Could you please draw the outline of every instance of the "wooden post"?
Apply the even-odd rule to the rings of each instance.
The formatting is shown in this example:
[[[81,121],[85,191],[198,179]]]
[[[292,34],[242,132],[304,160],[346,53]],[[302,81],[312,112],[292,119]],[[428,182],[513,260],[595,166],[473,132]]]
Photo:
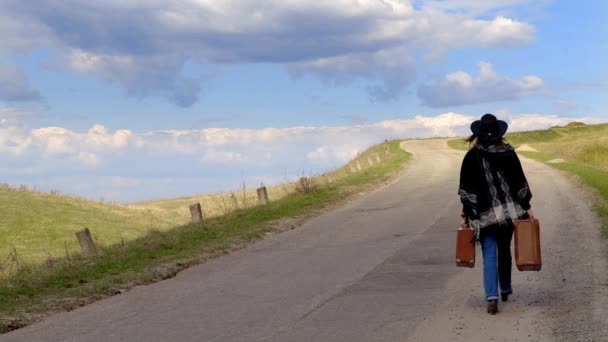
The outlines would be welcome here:
[[[263,186],[257,189],[258,201],[260,205],[267,205],[269,202],[266,186]]]
[[[238,201],[236,195],[233,193],[231,193],[231,197],[233,204],[233,206],[235,211],[238,210]]]
[[[195,203],[190,205],[191,221],[191,223],[195,223],[194,224],[203,222],[203,216],[202,209],[200,203]]]
[[[82,255],[91,255],[96,254],[97,250],[96,246],[93,240],[89,229],[85,227],[85,228],[80,231],[76,232],[76,235],[78,239],[80,246]]]

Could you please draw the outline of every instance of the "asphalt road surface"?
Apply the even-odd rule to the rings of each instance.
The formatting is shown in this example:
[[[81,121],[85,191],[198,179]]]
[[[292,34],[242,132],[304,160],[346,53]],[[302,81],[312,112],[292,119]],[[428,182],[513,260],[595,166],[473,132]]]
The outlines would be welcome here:
[[[183,271],[176,278],[141,287],[73,311],[56,315],[34,325],[0,336],[2,341],[608,341],[608,287],[606,255],[599,237],[599,221],[592,211],[588,195],[568,177],[550,167],[528,160],[523,162],[534,196],[532,203],[535,214],[541,220],[543,264],[542,272],[519,272],[514,268],[514,294],[508,303],[499,303],[499,315],[491,316],[486,313],[481,278],[481,252],[475,269],[456,268],[454,260],[455,231],[461,209],[457,194],[457,180],[463,153],[449,149],[443,140],[406,141],[401,145],[415,155],[407,170],[395,183],[359,197],[343,207],[313,219],[298,229],[276,235],[232,254]]]

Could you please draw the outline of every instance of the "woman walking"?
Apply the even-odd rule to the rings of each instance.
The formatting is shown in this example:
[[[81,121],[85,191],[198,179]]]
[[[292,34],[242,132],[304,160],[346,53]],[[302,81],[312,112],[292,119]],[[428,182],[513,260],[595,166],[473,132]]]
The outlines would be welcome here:
[[[461,167],[459,193],[463,207],[463,223],[475,229],[477,238],[481,243],[483,258],[483,279],[488,313],[496,314],[498,310],[499,287],[502,300],[506,301],[513,292],[511,282],[512,261],[510,248],[515,220],[533,216],[530,207],[531,193],[520,162],[513,147],[505,142],[504,137],[508,127],[506,122],[499,120],[492,114],[486,114],[471,124],[472,135],[466,140],[473,146],[465,156]]]

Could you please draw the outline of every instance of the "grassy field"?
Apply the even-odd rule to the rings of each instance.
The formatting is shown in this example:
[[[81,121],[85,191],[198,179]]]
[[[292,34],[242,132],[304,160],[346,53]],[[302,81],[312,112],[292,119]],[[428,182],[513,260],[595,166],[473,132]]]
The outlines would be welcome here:
[[[73,233],[87,226],[94,232],[96,240],[101,244],[106,245],[117,243],[123,240],[132,240],[144,234],[151,229],[166,229],[172,225],[171,221],[163,217],[159,217],[147,210],[133,209],[124,206],[114,205],[84,200],[79,198],[10,188],[6,186],[0,186],[0,262],[4,260],[11,250],[15,249],[22,262],[38,262],[48,258],[64,256],[66,244],[70,252],[78,251],[78,244]]]
[[[608,172],[608,124],[590,125],[581,125],[574,124],[566,127],[554,127],[547,130],[543,130],[524,132],[516,132],[507,134],[506,138],[509,143],[516,147],[523,145],[528,145],[541,152],[552,157],[565,159],[574,162],[579,162],[598,169],[602,171]],[[450,147],[460,149],[466,149],[467,145],[460,139],[456,139],[449,142]]]
[[[563,127],[555,127],[545,130],[525,132],[515,132],[506,135],[507,141],[517,148],[526,145],[533,149],[525,148],[530,151],[520,151],[519,154],[548,164],[558,169],[566,171],[578,176],[586,184],[597,190],[599,197],[595,207],[596,212],[604,219],[604,226],[601,234],[608,239],[608,124],[590,125],[584,125],[573,123]],[[459,149],[468,149],[468,145],[461,139],[455,139],[448,142],[449,147]]]
[[[371,148],[352,162],[361,164],[362,171],[351,174],[349,165],[328,174],[315,177],[306,189],[297,184],[292,184],[290,192],[282,190],[284,194],[281,199],[272,199],[268,206],[254,206],[243,208],[207,219],[203,224],[187,224],[161,230],[150,230],[133,239],[117,244],[102,246],[95,257],[82,257],[77,253],[53,261],[52,265],[20,265],[17,272],[0,279],[0,332],[10,331],[34,321],[43,313],[67,310],[119,292],[122,289],[171,277],[181,270],[215,255],[224,253],[270,233],[293,228],[308,217],[318,214],[326,207],[340,202],[353,194],[385,182],[395,177],[409,158],[409,154],[401,149],[398,141],[392,141]],[[99,215],[100,225],[107,227],[109,222],[117,222],[117,231],[129,230],[132,220],[128,213],[146,212],[146,208],[123,207],[83,201],[62,196],[52,197],[48,194],[20,193],[21,195],[38,196],[47,201],[64,200],[65,213],[72,213],[78,209],[77,202],[84,208],[96,208],[91,213]],[[190,198],[142,205],[177,207],[192,202]],[[376,155],[383,160],[379,163],[368,165],[368,157],[376,159]],[[151,224],[144,215],[141,222],[142,228]],[[118,221],[119,217],[123,217],[122,227]],[[14,195],[17,190],[5,190]],[[58,208],[54,215],[61,216]],[[74,223],[74,229],[82,223]],[[24,211],[24,216],[32,214]],[[72,230],[67,232],[72,238]]]
[[[243,183],[242,188],[233,192],[169,199],[141,202],[127,205],[127,207],[150,213],[154,216],[180,224],[186,224],[189,219],[188,207],[192,203],[200,202],[206,217],[216,217],[224,215],[238,209],[249,208],[257,205],[257,194],[255,188]],[[382,148],[376,147],[363,152],[350,162],[342,167],[322,175],[318,175],[312,178],[315,184],[323,184],[330,180],[336,180],[348,177],[351,173],[351,167],[355,168],[358,163],[363,170],[370,168],[370,161],[375,164],[384,160],[386,155]],[[267,188],[269,198],[275,200],[281,199],[297,191],[298,183],[286,183],[276,186]]]
[[[13,188],[4,185],[0,186],[0,276],[10,270],[5,261],[11,257],[14,250],[22,263],[39,263],[51,259],[61,258],[79,251],[79,246],[74,233],[84,227],[89,228],[98,244],[106,246],[133,240],[143,236],[152,231],[166,231],[176,226],[187,224],[190,218],[189,204],[200,202],[206,218],[220,217],[239,209],[251,208],[257,205],[257,195],[254,188],[248,189],[246,185],[240,191],[232,193],[214,194],[120,205],[86,200],[80,198]],[[369,169],[369,158],[375,163],[385,158],[386,154],[382,149],[377,147],[363,152],[352,161],[343,167],[312,179],[317,184],[326,183],[327,179],[338,180],[347,177],[350,173],[350,167],[359,163],[363,169]],[[281,185],[268,188],[269,198],[273,200],[279,200],[297,191],[298,183],[286,183]]]

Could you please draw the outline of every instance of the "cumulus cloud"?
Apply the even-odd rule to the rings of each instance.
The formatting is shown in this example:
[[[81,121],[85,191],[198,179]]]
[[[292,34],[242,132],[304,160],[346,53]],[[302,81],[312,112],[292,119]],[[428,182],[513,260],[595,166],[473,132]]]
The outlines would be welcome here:
[[[9,43],[0,45],[0,53],[21,53],[49,43],[61,57],[65,66],[120,84],[133,96],[160,95],[181,106],[189,106],[199,99],[201,76],[183,76],[184,66],[188,63],[272,63],[285,65],[293,75],[309,74],[324,80],[338,83],[362,80],[368,83],[370,98],[375,101],[396,99],[415,78],[415,67],[411,57],[416,50],[424,50],[432,59],[456,48],[509,46],[525,44],[534,39],[535,29],[528,23],[498,15],[488,17],[488,9],[509,7],[508,1],[500,1],[494,6],[486,5],[481,12],[476,4],[461,2],[458,11],[440,6],[438,2],[430,1],[428,6],[414,7],[413,1],[387,0],[329,0],[313,1],[297,0],[207,1],[187,0],[169,1],[103,0],[94,2],[73,0],[59,2],[48,0],[29,2],[14,0],[5,0],[0,5],[0,13],[7,13],[10,20],[0,23],[0,36],[11,37]]]
[[[21,126],[10,125],[0,126],[5,134],[0,134],[0,146],[5,152],[20,146],[19,152],[29,151],[45,158],[67,157],[80,161],[89,166],[97,166],[106,158],[114,158],[123,153],[125,157],[132,155],[143,155],[147,158],[174,156],[198,156],[203,163],[216,163],[235,164],[265,162],[272,160],[288,160],[302,158],[313,161],[335,161],[340,163],[350,159],[368,145],[385,139],[409,137],[413,138],[464,135],[468,133],[469,125],[477,117],[459,113],[449,112],[434,116],[418,115],[411,119],[390,120],[364,125],[243,129],[215,128],[196,130],[178,130],[137,133],[124,129],[111,131],[98,123],[85,132],[77,132],[61,127],[47,127],[28,130]],[[550,115],[513,115],[508,112],[500,112],[496,114],[511,123],[513,129],[539,128],[568,122],[573,119]]]
[[[80,152],[73,158],[77,161],[82,162],[85,166],[95,167],[99,165],[101,161],[99,156],[93,153],[82,151],[84,152]]]
[[[470,134],[469,125],[480,116],[449,112],[434,116],[420,115],[407,119],[388,120],[362,125],[246,129],[214,128],[195,130],[169,130],[137,133],[127,129],[111,130],[99,124],[80,132],[61,127],[45,127],[29,129],[14,122],[0,122],[0,158],[5,162],[0,169],[0,179],[27,184],[35,182],[42,173],[46,182],[39,187],[56,186],[59,178],[86,179],[86,188],[65,183],[59,189],[95,198],[103,192],[107,198],[116,200],[153,198],[232,189],[244,180],[292,179],[304,171],[312,173],[323,172],[342,165],[369,146],[387,139],[462,136]],[[496,112],[496,116],[510,123],[510,131],[529,130],[567,124],[572,121],[597,122],[589,118],[578,118],[541,114],[515,114],[505,110]],[[152,179],[168,179],[156,188],[149,186]],[[102,179],[112,176],[112,181]],[[191,184],[200,184],[195,189]],[[127,186],[128,192],[122,191]]]
[[[341,143],[336,145],[324,145],[320,146],[316,149],[306,154],[306,157],[309,161],[322,164],[329,165],[335,164],[337,162],[342,162],[347,161],[352,159],[360,152],[360,148],[352,145],[346,144]]]
[[[30,134],[25,129],[23,125],[13,120],[4,119],[0,119],[0,154],[4,154],[13,157],[22,155],[29,150],[32,139]]]
[[[418,95],[424,104],[434,108],[496,101],[511,100],[527,96],[536,95],[544,95],[548,93],[543,81],[540,77],[531,75],[522,77],[521,79],[513,79],[507,76],[499,75],[493,68],[492,64],[485,62],[480,62],[478,69],[478,75],[474,77],[463,71],[459,71],[448,74],[439,82],[435,84],[420,85],[418,88]]]
[[[405,88],[415,80],[416,72],[415,62],[409,55],[408,51],[401,49],[385,50],[373,53],[364,53],[317,59],[316,60],[289,64],[288,68],[291,74],[297,77],[307,73],[315,75],[323,81],[337,84],[350,82],[356,79],[371,80],[378,83],[367,87],[371,101],[385,101],[398,99]]]
[[[200,89],[200,80],[181,75],[180,72],[185,62],[184,56],[169,52],[164,55],[144,56],[134,56],[127,53],[99,53],[89,52],[79,48],[71,50],[65,58],[68,66],[74,70],[99,76],[111,82],[120,82],[131,96],[141,97],[152,94],[157,94],[166,98],[182,107],[189,107],[198,100]]]
[[[0,62],[0,100],[11,102],[17,102],[34,101],[42,99],[42,97],[39,92],[34,90],[30,87],[27,75],[20,68]]]
[[[553,114],[520,114],[512,118],[509,129],[511,131],[524,131],[540,129],[556,126],[563,126],[571,122],[577,121],[581,121],[589,124],[600,123],[600,119],[585,117],[586,118],[574,117],[566,117]]]

